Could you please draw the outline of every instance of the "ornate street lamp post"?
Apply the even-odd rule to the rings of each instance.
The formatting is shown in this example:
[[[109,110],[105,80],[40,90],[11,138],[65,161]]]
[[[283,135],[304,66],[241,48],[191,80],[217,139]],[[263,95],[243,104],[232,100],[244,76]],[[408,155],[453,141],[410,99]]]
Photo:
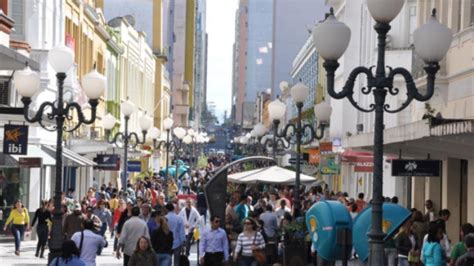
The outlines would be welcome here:
[[[105,131],[106,135],[106,139],[108,143],[117,145],[120,139],[123,144],[124,153],[122,174],[121,178],[122,188],[124,191],[126,190],[128,173],[128,149],[134,149],[137,145],[145,143],[147,131],[149,130],[152,125],[152,121],[150,117],[145,114],[139,118],[139,124],[142,131],[143,138],[144,139],[140,140],[138,135],[134,132],[129,132],[128,124],[130,117],[135,111],[135,106],[128,98],[126,102],[125,100],[121,105],[121,111],[124,116],[125,123],[124,126],[124,132],[118,132],[111,138],[111,129],[115,126],[116,122],[115,117],[110,114],[106,115],[103,120],[103,124]]]
[[[281,132],[278,132],[278,127],[286,112],[286,105],[278,99],[271,102],[268,106],[270,118],[273,122],[274,129],[272,142],[273,148],[273,155],[275,159],[278,143],[278,139],[285,139],[289,144],[294,136],[296,140],[295,145],[296,143],[296,172],[294,196],[295,216],[300,215],[299,211],[301,207],[299,188],[300,186],[300,165],[301,145],[311,143],[315,138],[319,140],[323,138],[324,131],[328,124],[331,113],[331,107],[325,102],[314,106],[316,119],[319,123],[318,130],[319,128],[319,135],[313,126],[309,124],[302,125],[302,109],[304,104],[304,100],[309,96],[309,88],[301,82],[294,85],[291,89],[291,96],[297,107],[297,119],[296,124],[288,123]]]
[[[397,16],[404,4],[404,0],[366,0],[369,11],[376,22],[374,28],[378,35],[378,58],[374,76],[372,69],[361,66],[357,67],[351,72],[347,81],[341,91],[336,92],[334,88],[335,72],[339,65],[337,61],[344,53],[349,43],[351,33],[349,28],[343,23],[336,20],[332,9],[326,20],[313,29],[313,39],[317,51],[325,60],[323,65],[327,72],[327,85],[329,95],[336,99],[347,98],[356,109],[363,112],[375,112],[374,143],[374,158],[372,214],[372,225],[369,233],[370,243],[369,265],[384,265],[384,239],[385,235],[382,229],[383,215],[383,146],[384,112],[393,113],[399,112],[406,108],[413,100],[426,101],[432,97],[435,88],[434,84],[436,72],[440,69],[439,63],[448,51],[452,40],[452,31],[438,22],[436,18],[436,11],[433,10],[432,16],[427,23],[414,32],[414,45],[415,51],[425,62],[425,70],[427,74],[427,86],[426,91],[423,95],[416,87],[413,78],[408,70],[401,68],[393,69],[385,66],[385,53],[387,32],[391,29],[390,22]],[[354,98],[354,88],[356,77],[363,73],[367,79],[367,87],[362,88],[361,92],[366,95],[373,93],[374,103],[367,107],[360,106]],[[385,102],[387,94],[394,96],[398,95],[399,89],[394,87],[394,79],[395,75],[400,75],[405,79],[407,91],[406,100],[397,108],[393,108]]]
[[[63,166],[62,161],[62,150],[63,131],[70,132],[74,131],[83,124],[94,124],[96,117],[98,99],[102,94],[106,86],[106,78],[95,70],[84,76],[82,80],[82,86],[89,100],[89,104],[91,107],[91,115],[90,119],[86,119],[82,111],[82,107],[76,102],[65,102],[63,97],[64,95],[64,82],[66,78],[66,72],[70,69],[74,62],[74,52],[68,47],[60,46],[49,51],[48,56],[48,60],[50,64],[56,72],[57,84],[57,100],[53,102],[43,102],[36,113],[33,117],[29,117],[30,106],[33,96],[38,92],[40,85],[40,78],[38,73],[34,72],[27,66],[24,70],[18,71],[14,74],[14,80],[15,88],[22,97],[21,100],[24,105],[23,109],[25,120],[31,123],[39,123],[41,127],[49,131],[57,131],[56,147],[55,185],[54,206],[51,237],[49,246],[50,250],[48,259],[49,261],[61,255],[61,250],[63,239],[62,221],[61,194]],[[55,125],[49,127],[43,123],[45,117],[49,120],[55,120]],[[66,120],[68,121],[77,122],[77,124],[69,129],[63,125]],[[77,113],[77,120],[73,120],[73,113]]]
[[[166,160],[165,177],[164,188],[165,198],[168,199],[168,185],[167,185],[169,173],[169,155],[170,151],[177,151],[179,148],[178,144],[174,140],[170,140],[171,136],[171,130],[173,126],[174,122],[172,118],[168,117],[163,120],[163,126],[166,132],[166,140],[158,140],[160,133],[159,129],[153,128],[151,132],[151,137],[153,140],[153,145],[154,149],[162,149],[164,145],[166,153]],[[181,134],[181,130],[178,130],[178,134],[182,135]],[[177,168],[176,171],[177,173]]]

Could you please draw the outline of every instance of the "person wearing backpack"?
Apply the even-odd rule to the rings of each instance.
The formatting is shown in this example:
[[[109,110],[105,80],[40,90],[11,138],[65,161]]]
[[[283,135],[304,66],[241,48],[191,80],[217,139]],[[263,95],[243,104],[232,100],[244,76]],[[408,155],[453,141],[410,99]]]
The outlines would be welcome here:
[[[96,256],[98,248],[103,248],[106,244],[105,239],[101,236],[93,232],[94,228],[94,221],[88,219],[83,222],[83,226],[84,230],[75,233],[71,238],[75,243],[79,250],[80,257],[86,264],[86,266],[96,266]]]
[[[470,233],[464,237],[464,243],[466,247],[467,252],[462,256],[458,258],[456,262],[456,266],[473,266],[474,264],[474,233]]]

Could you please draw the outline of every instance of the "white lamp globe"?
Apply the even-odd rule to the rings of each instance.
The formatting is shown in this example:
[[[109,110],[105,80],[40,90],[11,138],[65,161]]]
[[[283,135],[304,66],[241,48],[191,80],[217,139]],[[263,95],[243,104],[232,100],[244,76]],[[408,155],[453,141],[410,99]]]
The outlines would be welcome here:
[[[279,87],[282,93],[283,92],[289,87],[289,85],[287,81],[286,81],[281,81],[279,85]]]
[[[102,124],[104,128],[104,129],[108,130],[112,129],[115,125],[116,124],[116,120],[114,116],[109,113],[103,117],[102,120]]]
[[[249,142],[249,138],[246,136],[242,136],[240,139],[240,143],[245,144],[247,144]]]
[[[94,70],[85,75],[82,79],[82,86],[86,94],[89,99],[97,99],[102,95],[105,90],[106,86],[106,78],[105,76],[100,74],[95,68]]]
[[[134,103],[129,100],[125,100],[127,101],[122,102],[121,107],[121,111],[124,116],[128,117],[135,112],[135,108],[136,108]]]
[[[180,127],[176,127],[173,131],[174,135],[179,139],[180,139],[180,140],[184,138],[186,134],[186,130],[184,128]]]
[[[415,52],[426,62],[432,63],[441,61],[446,54],[449,49],[450,48],[453,36],[452,31],[437,20],[435,14],[436,10],[433,10],[433,14],[427,21],[424,25],[415,30],[414,35],[414,44]]]
[[[253,129],[253,131],[252,129],[250,133],[251,137],[255,137],[253,138],[257,137],[257,135],[255,129]]]
[[[147,115],[145,114],[139,118],[139,125],[142,130],[142,131],[146,131],[151,128],[152,124],[152,119]]]
[[[332,11],[325,21],[316,25],[312,31],[312,36],[317,52],[326,60],[337,60],[343,55],[347,48],[350,40],[351,34],[350,28],[343,23],[338,21],[335,17]]]
[[[172,119],[169,117],[163,120],[163,126],[165,130],[170,130],[172,127],[174,122],[173,119]]]
[[[61,73],[66,73],[72,66],[74,62],[74,53],[71,48],[64,46],[59,46],[52,49],[48,52],[48,60],[50,64],[56,72]]]
[[[308,87],[304,84],[300,82],[296,83],[291,89],[291,95],[295,103],[300,103],[304,102],[307,98],[309,94],[309,87]]]
[[[255,125],[254,129],[258,137],[259,137],[263,136],[266,132],[266,127],[261,123],[259,123]]]
[[[195,134],[195,133],[194,129],[190,128],[189,130],[188,128],[187,134],[191,136],[194,136]]]
[[[192,143],[192,137],[190,135],[186,135],[185,137],[184,135],[183,141],[184,143],[189,145],[190,144]]]
[[[314,111],[316,119],[319,122],[329,122],[332,111],[332,106],[331,108],[330,104],[325,101],[322,102],[314,106]]]
[[[282,102],[280,100],[276,99],[268,104],[268,106],[269,116],[270,120],[280,120],[284,117],[286,110],[286,105]]]
[[[238,137],[234,137],[233,141],[235,142],[233,143],[239,143],[240,138]]]
[[[398,15],[404,4],[405,0],[367,0],[367,6],[370,13],[374,20],[381,23],[389,23]]]
[[[25,69],[17,71],[14,74],[13,80],[14,82],[15,88],[21,96],[26,97],[31,97],[37,92],[38,92],[40,85],[40,77],[38,73],[34,71],[33,71],[27,66]]]
[[[160,131],[157,127],[153,127],[153,128],[149,130],[149,137],[152,139],[158,139],[160,135]]]

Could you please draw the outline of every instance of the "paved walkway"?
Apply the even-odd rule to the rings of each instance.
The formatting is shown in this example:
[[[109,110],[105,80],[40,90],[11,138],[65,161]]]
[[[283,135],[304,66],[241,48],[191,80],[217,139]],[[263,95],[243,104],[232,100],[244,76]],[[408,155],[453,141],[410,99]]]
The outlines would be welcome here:
[[[21,245],[21,253],[19,257],[14,254],[14,243],[0,243],[0,266],[19,266],[42,265],[47,265],[47,259],[41,259],[34,256],[36,251],[36,241],[23,241]],[[123,260],[119,260],[113,256],[112,252],[112,248],[113,244],[109,242],[109,246],[102,251],[102,255],[97,257],[96,261],[98,266],[115,266],[123,264]],[[191,265],[197,265],[197,259],[195,251],[195,244],[193,250],[189,257]],[[45,250],[45,256],[46,258],[49,251]]]

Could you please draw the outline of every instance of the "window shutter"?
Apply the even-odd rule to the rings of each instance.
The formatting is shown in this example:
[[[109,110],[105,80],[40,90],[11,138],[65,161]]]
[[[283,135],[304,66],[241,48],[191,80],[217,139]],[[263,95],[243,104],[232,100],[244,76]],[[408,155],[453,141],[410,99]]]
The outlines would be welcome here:
[[[9,97],[10,95],[9,86],[10,88],[8,80],[0,79],[0,105],[9,105]]]
[[[24,41],[25,39],[25,30],[24,9],[24,0],[13,0],[15,1],[11,1],[11,17],[14,21],[14,27],[15,31],[12,34],[13,39],[18,40]]]

